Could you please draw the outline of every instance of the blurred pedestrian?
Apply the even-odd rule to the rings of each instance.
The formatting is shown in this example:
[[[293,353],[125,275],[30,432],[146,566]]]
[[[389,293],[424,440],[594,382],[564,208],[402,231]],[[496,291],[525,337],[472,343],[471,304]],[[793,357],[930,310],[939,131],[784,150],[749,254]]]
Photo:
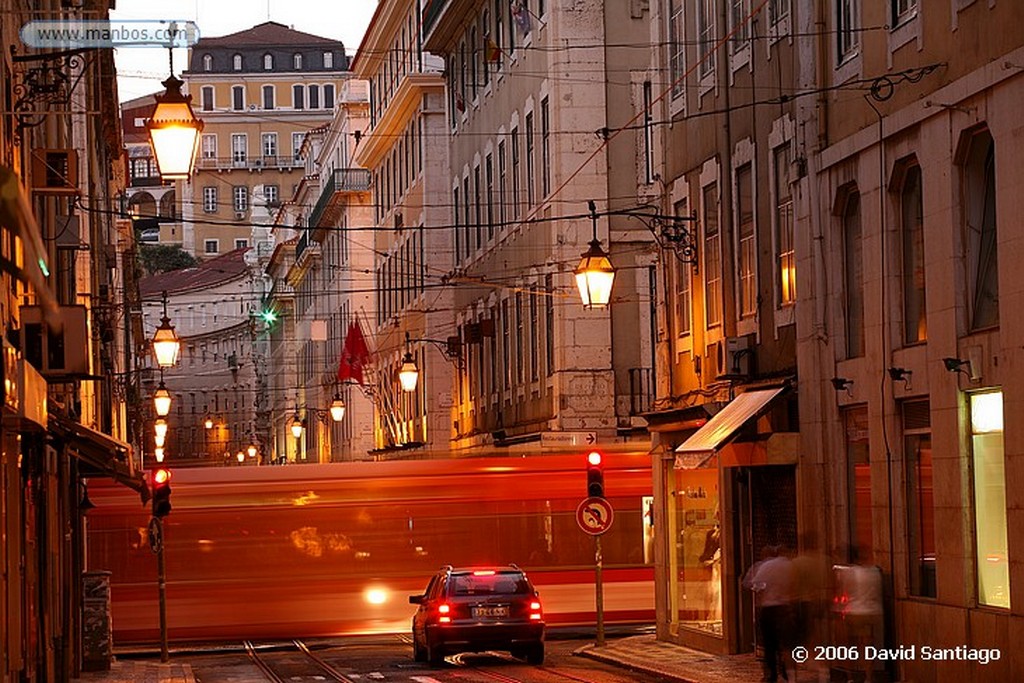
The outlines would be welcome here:
[[[843,618],[845,622],[849,644],[860,652],[864,670],[866,683],[873,681],[874,669],[873,660],[863,656],[866,646],[878,646],[882,645],[883,625],[883,593],[881,573],[878,567],[858,564],[857,552],[855,548],[850,552],[853,564],[844,567],[838,573],[837,586]]]
[[[814,533],[808,532],[802,535],[800,543],[801,551],[792,561],[793,577],[793,616],[794,622],[793,645],[802,645],[812,652],[816,646],[828,645],[827,610],[829,594],[829,569],[827,560],[818,546],[817,538]],[[820,681],[828,681],[828,667],[814,658],[810,658],[805,666],[816,673],[816,678]]]
[[[792,561],[782,553],[779,545],[766,546],[762,554],[766,558],[751,567],[742,581],[744,586],[754,591],[755,601],[755,615],[764,651],[764,681],[775,683],[781,673],[782,680],[787,680],[786,650],[791,642],[793,629],[792,620]]]

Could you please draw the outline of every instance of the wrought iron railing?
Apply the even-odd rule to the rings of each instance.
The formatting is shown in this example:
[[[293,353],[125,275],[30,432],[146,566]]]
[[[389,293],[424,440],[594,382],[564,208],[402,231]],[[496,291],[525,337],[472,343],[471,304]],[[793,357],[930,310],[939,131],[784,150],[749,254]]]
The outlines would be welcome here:
[[[310,215],[309,225],[318,226],[320,220],[334,197],[339,194],[350,192],[365,192],[370,188],[370,170],[358,168],[340,168],[333,171],[324,184],[319,198]]]

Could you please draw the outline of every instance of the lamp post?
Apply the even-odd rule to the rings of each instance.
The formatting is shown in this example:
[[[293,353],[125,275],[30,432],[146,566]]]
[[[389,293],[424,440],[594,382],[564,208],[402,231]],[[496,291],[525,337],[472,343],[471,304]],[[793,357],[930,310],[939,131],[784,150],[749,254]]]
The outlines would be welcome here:
[[[600,241],[597,236],[597,216],[595,203],[591,199],[589,206],[593,228],[593,238],[589,245],[588,251],[584,253],[575,273],[576,283],[585,309],[606,308],[610,300],[611,290],[615,275],[615,269],[611,263],[607,253],[602,249]]]
[[[180,341],[167,314],[167,294],[165,290],[162,294],[163,312],[160,324],[156,329],[152,342],[152,347],[157,364],[161,368],[173,367],[177,362],[180,351]]]

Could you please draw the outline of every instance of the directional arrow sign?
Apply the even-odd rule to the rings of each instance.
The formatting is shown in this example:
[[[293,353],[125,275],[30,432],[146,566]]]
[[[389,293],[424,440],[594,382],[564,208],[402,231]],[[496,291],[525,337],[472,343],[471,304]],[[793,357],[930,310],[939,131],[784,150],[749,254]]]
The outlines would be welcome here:
[[[585,446],[597,444],[597,436],[596,432],[545,432],[541,434],[541,447],[562,447]]]

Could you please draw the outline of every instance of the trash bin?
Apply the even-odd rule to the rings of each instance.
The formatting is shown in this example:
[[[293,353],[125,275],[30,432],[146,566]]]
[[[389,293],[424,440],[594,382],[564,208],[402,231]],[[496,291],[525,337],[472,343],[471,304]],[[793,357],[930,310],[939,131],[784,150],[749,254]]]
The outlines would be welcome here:
[[[110,581],[111,572],[102,570],[83,572],[82,582],[82,648],[83,658],[82,667],[84,671],[110,671],[112,660],[112,644]]]

